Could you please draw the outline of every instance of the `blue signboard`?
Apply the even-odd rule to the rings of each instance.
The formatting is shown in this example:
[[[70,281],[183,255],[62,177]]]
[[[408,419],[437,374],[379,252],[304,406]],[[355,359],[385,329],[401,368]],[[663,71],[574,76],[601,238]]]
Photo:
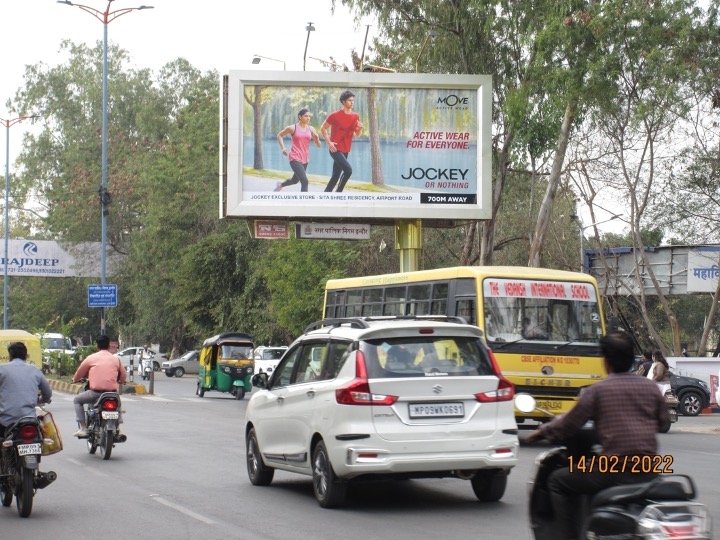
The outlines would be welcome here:
[[[88,285],[88,307],[117,307],[117,285],[113,284],[108,284],[104,285]]]

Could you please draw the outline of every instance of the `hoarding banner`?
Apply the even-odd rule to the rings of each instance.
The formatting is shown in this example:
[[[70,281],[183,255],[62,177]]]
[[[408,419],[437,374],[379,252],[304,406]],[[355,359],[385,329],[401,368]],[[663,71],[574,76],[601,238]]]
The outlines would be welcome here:
[[[220,217],[340,218],[379,222],[401,219],[443,220],[486,219],[491,216],[491,76],[451,75],[242,71],[233,71],[223,80],[221,136]]]
[[[340,224],[328,223],[300,223],[296,225],[296,237],[302,239],[319,239],[342,240],[366,240],[370,238],[370,224],[356,224],[344,223]]]
[[[85,243],[72,245],[66,248],[54,241],[40,240],[9,239],[8,244],[7,273],[11,276],[60,277],[100,277],[100,243]],[[5,257],[0,255],[0,266],[4,272]]]
[[[281,221],[257,220],[254,223],[254,238],[259,239],[289,239],[289,226],[287,222]]]
[[[687,282],[687,292],[707,292],[714,293],[717,288],[720,277],[720,249],[716,246],[702,246],[693,251],[688,251]]]

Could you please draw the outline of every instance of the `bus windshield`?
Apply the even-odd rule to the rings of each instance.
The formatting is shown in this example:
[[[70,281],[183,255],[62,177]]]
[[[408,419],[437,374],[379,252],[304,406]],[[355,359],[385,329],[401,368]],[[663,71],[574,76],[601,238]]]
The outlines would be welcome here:
[[[557,281],[539,281],[531,280],[486,278],[483,283],[483,307],[485,332],[488,341],[497,343],[523,341],[549,341],[597,343],[602,334],[602,326],[600,310],[594,288],[588,284]]]

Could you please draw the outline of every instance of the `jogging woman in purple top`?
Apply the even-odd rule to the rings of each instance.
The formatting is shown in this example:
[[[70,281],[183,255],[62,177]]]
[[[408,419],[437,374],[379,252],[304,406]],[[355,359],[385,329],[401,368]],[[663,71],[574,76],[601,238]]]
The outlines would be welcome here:
[[[301,108],[298,112],[298,121],[295,125],[288,126],[278,133],[277,139],[283,154],[289,157],[290,166],[294,174],[291,178],[281,183],[279,181],[273,191],[278,192],[284,187],[300,183],[302,192],[308,192],[308,180],[306,172],[309,161],[309,146],[312,139],[318,147],[322,146],[316,131],[309,123],[312,116],[310,112],[307,108]],[[292,143],[290,151],[287,150],[284,143],[284,137],[290,133]]]

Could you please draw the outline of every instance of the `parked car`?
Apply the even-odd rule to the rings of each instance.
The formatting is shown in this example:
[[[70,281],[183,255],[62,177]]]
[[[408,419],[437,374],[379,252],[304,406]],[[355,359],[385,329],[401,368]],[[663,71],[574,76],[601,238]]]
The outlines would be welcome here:
[[[161,370],[169,377],[182,377],[185,373],[192,374],[199,374],[199,351],[193,350],[194,351],[189,351],[176,359],[164,361],[161,366]]]
[[[688,416],[697,416],[703,408],[710,407],[710,389],[707,383],[699,379],[682,375],[677,375],[671,371],[670,380],[672,389],[679,401],[678,410],[681,414]]]
[[[138,371],[138,365],[140,352],[144,349],[141,345],[140,347],[129,347],[115,354],[122,362],[126,369],[129,369],[130,359],[133,356],[134,370]],[[148,349],[153,357],[153,371],[159,371],[162,360],[167,360],[167,355],[150,349]]]
[[[312,476],[314,495],[324,509],[343,505],[348,483],[366,480],[454,477],[469,481],[476,496],[482,501],[498,501],[505,493],[509,472],[518,462],[518,441],[513,402],[514,387],[501,373],[478,328],[453,317],[389,317],[381,318],[330,319],[312,324],[290,347],[272,374],[256,373],[252,383],[258,388],[247,405],[245,423],[247,471],[252,485],[270,485],[276,469]]]
[[[265,372],[269,374],[275,369],[283,354],[287,351],[288,347],[287,346],[273,347],[262,346],[255,349],[254,353],[255,367],[255,372],[258,373]]]

